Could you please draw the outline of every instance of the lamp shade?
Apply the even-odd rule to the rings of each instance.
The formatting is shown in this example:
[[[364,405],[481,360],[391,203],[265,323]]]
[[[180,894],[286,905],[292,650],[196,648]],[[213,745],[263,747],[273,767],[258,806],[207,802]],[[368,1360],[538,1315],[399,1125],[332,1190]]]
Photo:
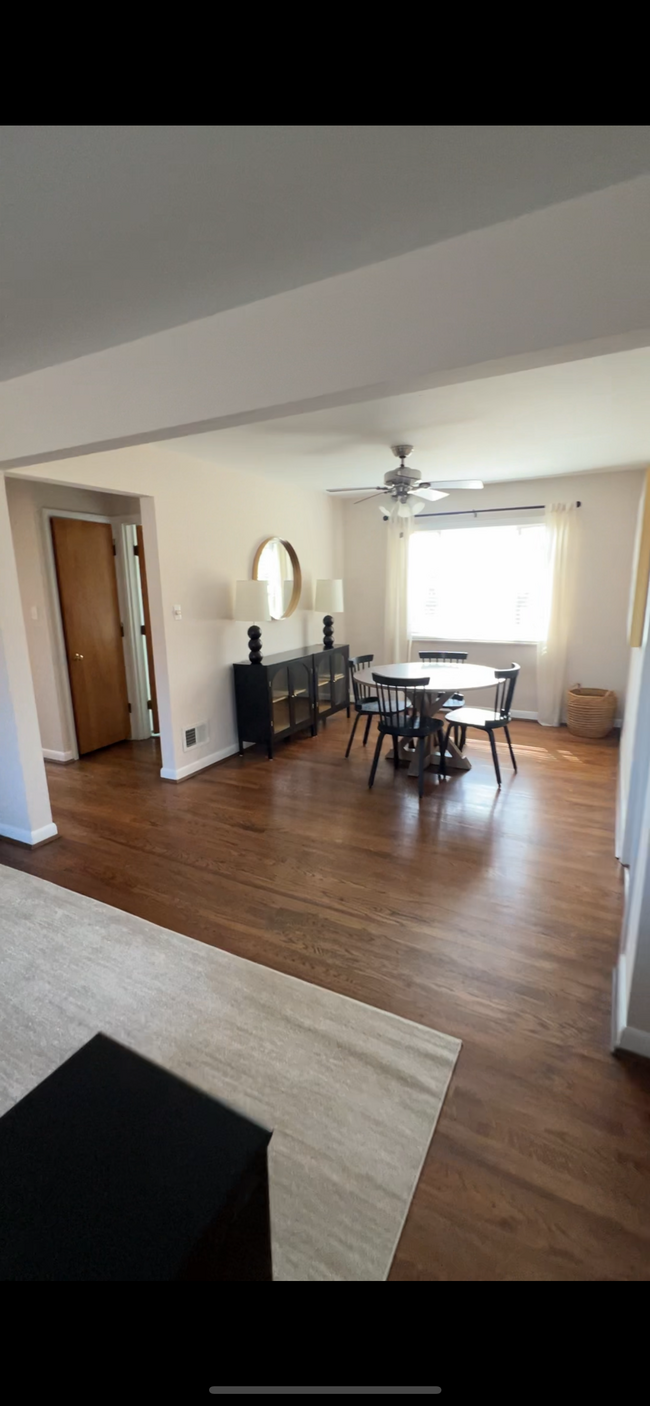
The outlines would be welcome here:
[[[343,580],[316,580],[314,607],[315,611],[325,614],[331,614],[344,612]]]
[[[233,618],[239,620],[257,623],[271,620],[269,600],[268,582],[261,580],[240,580],[235,583],[235,598]]]

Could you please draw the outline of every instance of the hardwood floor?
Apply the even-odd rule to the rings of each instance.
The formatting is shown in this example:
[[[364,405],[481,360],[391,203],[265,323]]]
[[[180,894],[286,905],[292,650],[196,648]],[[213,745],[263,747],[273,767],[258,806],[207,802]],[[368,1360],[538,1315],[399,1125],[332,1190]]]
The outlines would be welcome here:
[[[623,876],[612,852],[617,754],[616,741],[586,742],[521,721],[512,727],[520,774],[513,776],[503,748],[503,790],[497,793],[487,741],[476,735],[468,743],[473,769],[441,786],[429,774],[421,806],[415,782],[382,760],[373,792],[366,788],[372,750],[361,745],[359,728],[349,761],[343,757],[350,724],[339,716],[317,737],[280,745],[273,763],[261,751],[249,751],[176,786],[159,780],[156,743],[121,744],[65,767],[47,764],[53,810],[62,838],[33,852],[0,841],[0,860],[205,941],[463,1038],[464,1046],[391,1272],[395,1280],[643,1280],[650,1273],[650,1064],[609,1054],[611,978],[621,921]]]

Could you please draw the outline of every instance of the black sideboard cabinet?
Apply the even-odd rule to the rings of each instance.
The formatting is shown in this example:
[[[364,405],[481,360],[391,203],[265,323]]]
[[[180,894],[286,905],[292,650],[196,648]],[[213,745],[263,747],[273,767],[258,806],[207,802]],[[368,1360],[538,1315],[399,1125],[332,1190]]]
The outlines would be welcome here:
[[[267,746],[269,758],[273,757],[274,743],[305,729],[315,736],[320,721],[345,708],[350,716],[348,677],[349,645],[336,645],[329,650],[319,646],[307,646],[282,653],[264,657],[260,664],[251,664],[247,661],[233,664],[240,755],[246,742],[263,743]]]

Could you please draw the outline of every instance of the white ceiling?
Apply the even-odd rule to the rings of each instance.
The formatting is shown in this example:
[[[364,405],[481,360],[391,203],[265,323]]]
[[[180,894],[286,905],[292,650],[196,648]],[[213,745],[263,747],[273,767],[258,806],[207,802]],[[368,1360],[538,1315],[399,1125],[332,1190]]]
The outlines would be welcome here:
[[[381,485],[384,473],[396,464],[387,447],[396,442],[411,442],[416,449],[409,463],[420,470],[424,479],[480,478],[492,482],[646,465],[650,460],[650,348],[550,366],[172,440],[156,447],[183,453],[235,470],[242,469],[320,489]]]
[[[1,379],[60,362],[389,257],[650,171],[650,126],[55,126],[0,127],[0,314],[2,321]]]

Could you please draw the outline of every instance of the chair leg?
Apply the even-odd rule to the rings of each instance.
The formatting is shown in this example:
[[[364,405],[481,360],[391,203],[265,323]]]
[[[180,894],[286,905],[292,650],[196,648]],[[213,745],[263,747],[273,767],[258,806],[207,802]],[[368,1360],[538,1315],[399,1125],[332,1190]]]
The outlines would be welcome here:
[[[440,752],[440,771],[439,773],[440,779],[446,779],[447,774],[446,761],[447,739],[447,735],[443,735],[443,730],[441,729],[438,733],[438,737]]]
[[[373,714],[369,713],[367,719],[367,721],[363,741],[363,745],[366,746],[370,730]]]
[[[419,740],[418,747],[418,788],[419,798],[422,799],[424,791],[424,757],[425,739],[423,735]]]
[[[496,776],[498,786],[501,787],[501,776],[500,769],[496,747],[496,742],[493,729],[488,729],[488,733]]]
[[[377,767],[385,733],[379,732],[368,784],[369,789],[373,787]]]
[[[355,719],[346,750],[345,757],[348,758],[354,738],[359,719],[361,715],[357,712],[355,716]]]
[[[400,764],[399,747],[399,737],[396,735],[393,736],[393,754],[394,768],[397,772]]]
[[[515,774],[518,769],[512,745],[508,725],[504,726],[504,730]]]

